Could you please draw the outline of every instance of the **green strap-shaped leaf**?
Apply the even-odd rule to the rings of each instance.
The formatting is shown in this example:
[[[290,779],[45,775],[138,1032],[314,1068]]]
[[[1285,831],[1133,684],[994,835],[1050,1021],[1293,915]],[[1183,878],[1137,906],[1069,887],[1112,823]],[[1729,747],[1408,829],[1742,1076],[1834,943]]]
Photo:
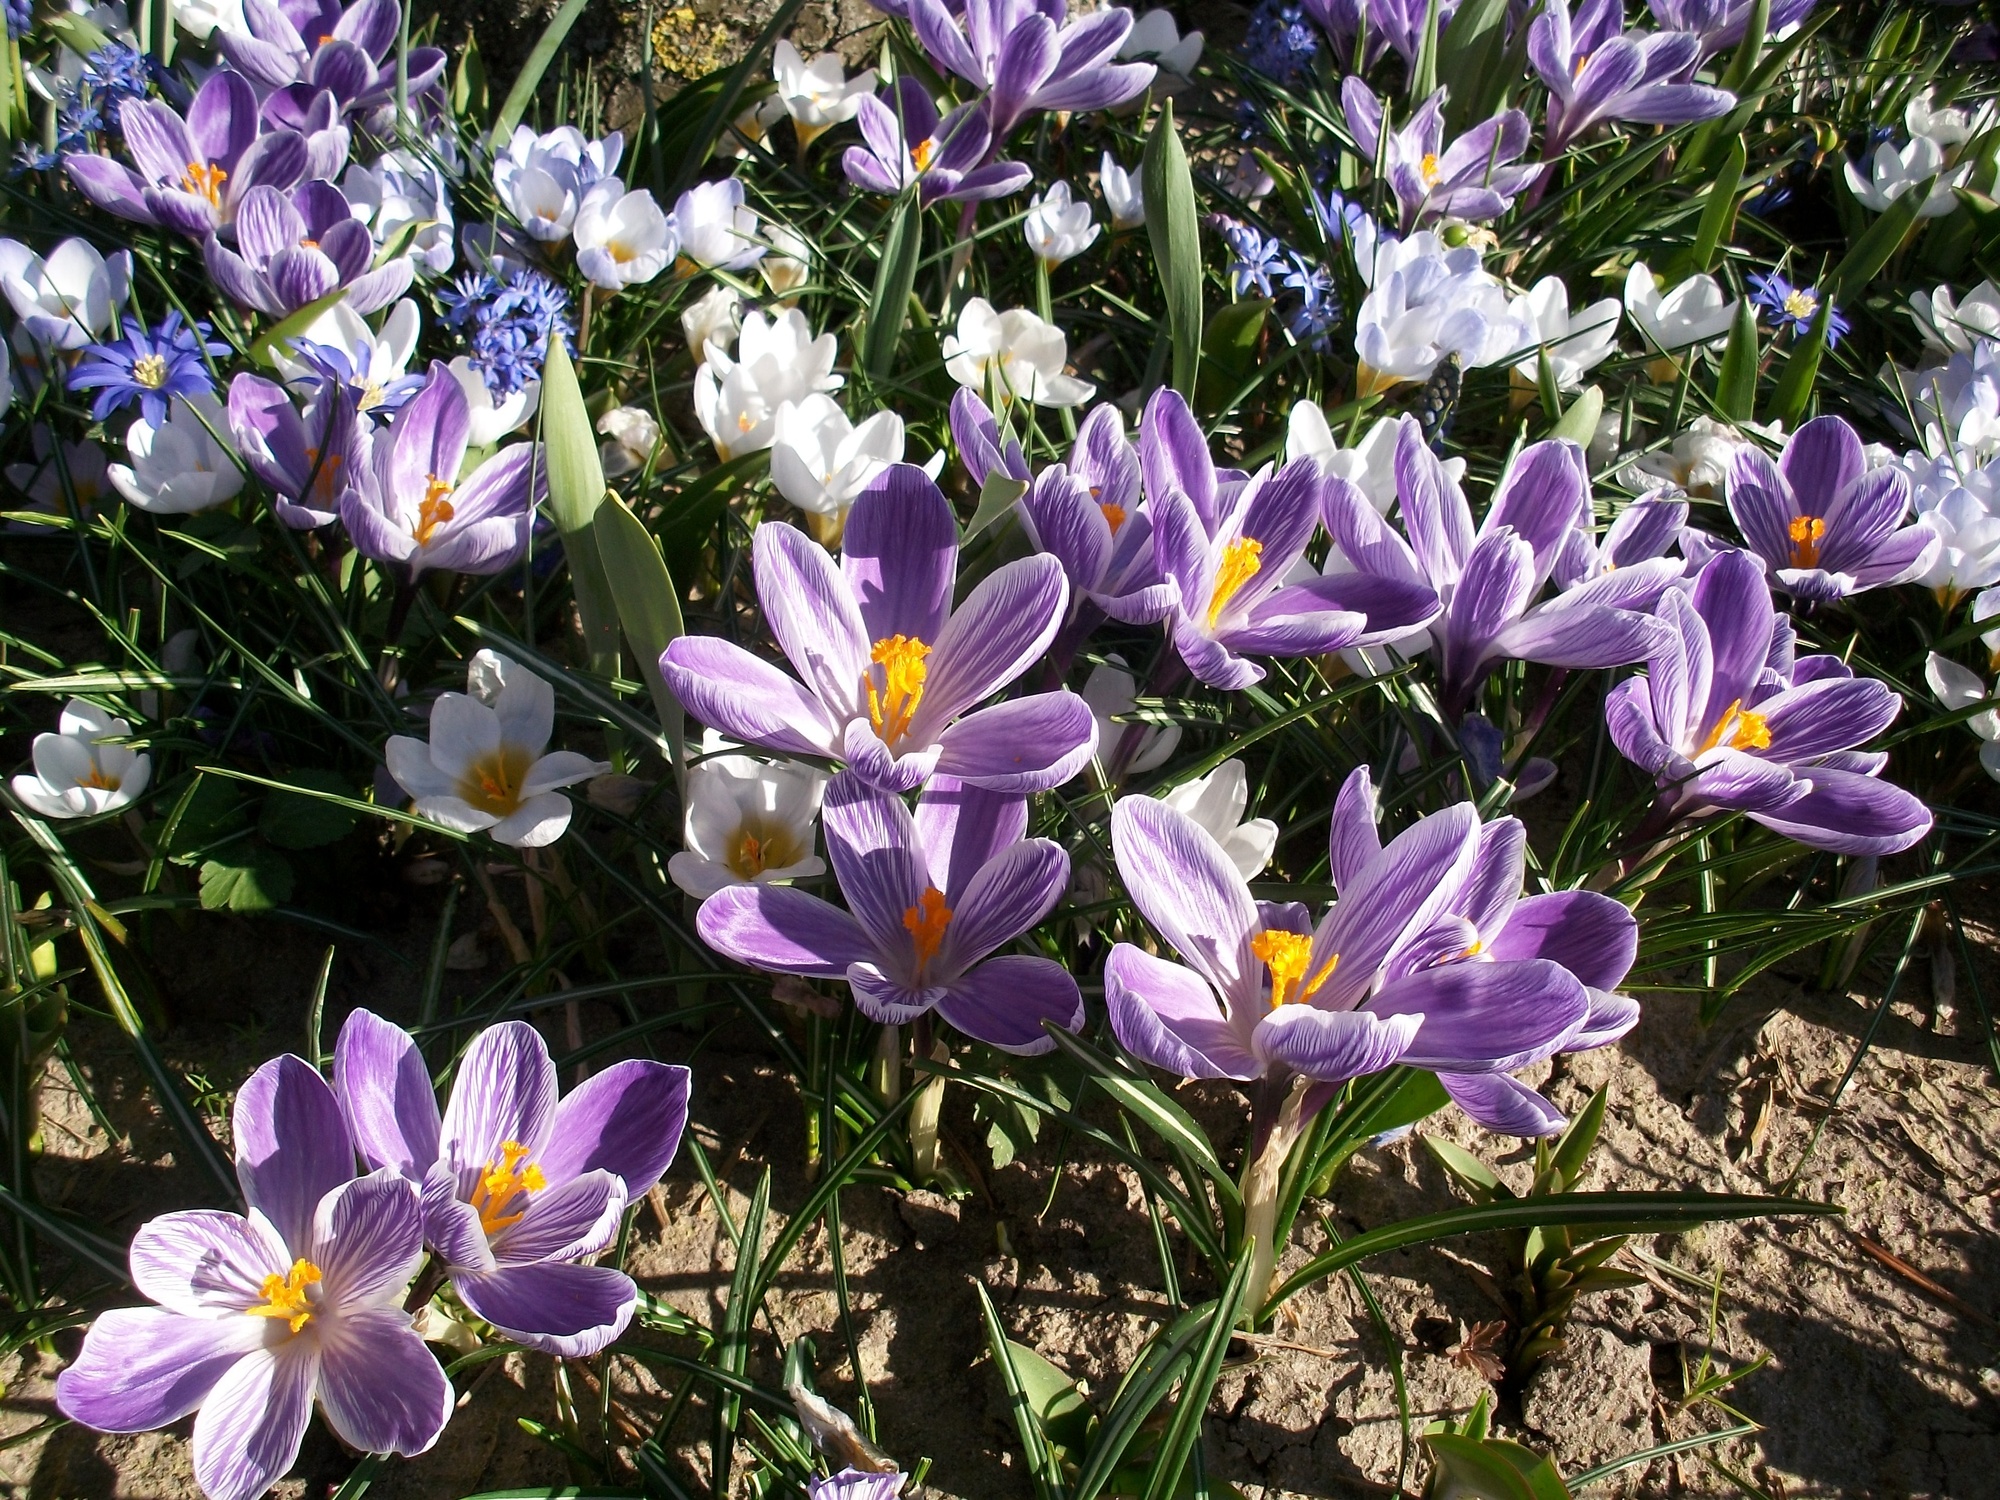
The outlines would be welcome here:
[[[1201,1344],[1192,1361],[1177,1404],[1149,1472],[1143,1500],[1164,1500],[1175,1493],[1195,1444],[1247,1291],[1255,1254],[1247,1247],[1236,1263],[1219,1300],[1215,1303]]]
[[[1704,207],[1691,257],[1693,273],[1707,273],[1713,266],[1716,251],[1735,215],[1736,197],[1747,162],[1747,150],[1743,137],[1738,135],[1716,177],[1707,187]]]
[[[1208,1138],[1191,1116],[1150,1081],[1133,1077],[1103,1053],[1062,1028],[1051,1024],[1044,1027],[1060,1049],[1081,1064],[1096,1082],[1123,1108],[1142,1119],[1164,1142],[1189,1156],[1228,1198],[1237,1199],[1241,1191],[1220,1162]]]
[[[655,540],[630,509],[614,492],[600,505],[593,523],[595,546],[625,633],[637,660],[637,668],[650,693],[664,733],[673,750],[673,766],[678,778],[685,761],[683,711],[664,681],[657,663],[669,643],[686,632],[676,588]]]
[[[543,76],[585,7],[587,0],[566,0],[550,19],[500,108],[488,137],[489,148],[497,151],[502,148],[523,116]]]
[[[1449,134],[1456,136],[1495,113],[1505,92],[1510,75],[1501,68],[1507,44],[1507,0],[1466,0],[1452,16],[1451,24],[1437,38],[1436,80],[1447,86],[1446,119]]]
[[[1194,400],[1202,333],[1202,258],[1199,240],[1199,219],[1188,159],[1175,126],[1172,100],[1163,101],[1160,115],[1148,139],[1141,169],[1148,235],[1165,292],[1172,350],[1173,387],[1190,401]]]
[[[1794,346],[1780,375],[1768,415],[1790,430],[1803,416],[1811,395],[1825,347],[1830,321],[1835,305],[1830,295],[1822,295],[1817,312],[1808,331]]]
[[[1914,184],[1892,201],[1853,245],[1821,287],[1826,301],[1832,302],[1864,291],[1901,245],[1917,220],[1917,212],[1928,195],[1928,182]]]
[[[604,678],[617,676],[619,622],[616,607],[595,541],[592,524],[607,491],[596,440],[572,363],[559,338],[551,338],[544,367],[541,404],[550,509],[562,539],[591,670]]]
[[[992,1358],[1002,1380],[1038,1500],[1066,1500],[1060,1472],[1046,1440],[1034,1404],[1014,1360],[1014,1349],[984,1284],[974,1281]]]
[[[1716,396],[1717,407],[1731,422],[1748,423],[1754,415],[1760,353],[1756,305],[1746,298],[1739,301],[1732,328],[1721,363]]]
[[[922,251],[923,211],[918,195],[912,190],[894,213],[879,263],[863,337],[862,366],[872,381],[884,382],[891,378]]]

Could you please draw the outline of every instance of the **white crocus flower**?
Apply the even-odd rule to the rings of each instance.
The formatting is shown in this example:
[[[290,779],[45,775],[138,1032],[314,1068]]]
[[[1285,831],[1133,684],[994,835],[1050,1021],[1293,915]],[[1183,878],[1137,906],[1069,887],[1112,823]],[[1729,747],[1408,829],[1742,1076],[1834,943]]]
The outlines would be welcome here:
[[[602,180],[588,191],[576,213],[573,232],[577,253],[577,269],[596,286],[613,292],[654,279],[672,262],[680,245],[673,224],[647,189],[628,191],[616,176]]]
[[[1035,196],[1023,221],[1023,229],[1028,244],[1046,270],[1052,271],[1090,246],[1100,234],[1100,227],[1093,222],[1088,200],[1073,200],[1069,183],[1057,180],[1045,192]]]
[[[1108,149],[1102,156],[1099,172],[1099,186],[1106,203],[1114,230],[1130,230],[1145,223],[1145,208],[1141,175],[1138,171],[1126,172]]]
[[[1960,301],[1949,286],[1939,286],[1930,294],[1918,291],[1911,294],[1911,314],[1927,347],[1946,353],[1970,353],[1975,340],[2000,338],[2000,291],[1991,280],[1983,280]]]
[[[1583,376],[1614,351],[1622,304],[1617,298],[1604,298],[1574,313],[1570,309],[1567,289],[1560,277],[1548,276],[1539,281],[1513,304],[1523,317],[1523,323],[1550,360],[1558,390],[1571,391],[1581,388]],[[1532,354],[1514,365],[1513,372],[1533,385],[1539,382],[1539,354]]]
[[[873,94],[878,75],[870,68],[848,79],[838,53],[820,53],[808,63],[789,40],[780,40],[774,49],[773,70],[778,98],[793,120],[801,150],[827,129],[855,118],[861,99]]]
[[[1699,344],[1716,344],[1726,338],[1735,316],[1737,303],[1728,301],[1720,284],[1711,275],[1693,275],[1668,290],[1642,261],[1629,271],[1624,293],[1624,309],[1654,348],[1671,352]]]
[[[759,272],[773,293],[780,298],[789,298],[810,281],[812,270],[812,250],[807,241],[795,231],[785,226],[770,225],[764,235],[772,250],[758,263]]]
[[[402,298],[392,307],[378,332],[343,301],[324,312],[291,341],[292,349],[273,352],[286,382],[305,389],[316,389],[323,378],[323,371],[308,360],[303,346],[310,345],[337,352],[346,359],[359,411],[368,411],[380,405],[388,388],[405,377],[421,331],[420,312],[414,299]]]
[[[815,393],[781,406],[775,414],[771,455],[771,478],[783,497],[809,516],[814,533],[825,546],[837,546],[848,510],[864,488],[888,466],[902,461],[905,437],[903,420],[896,412],[884,410],[855,425],[829,396]]]
[[[716,155],[741,160],[748,156],[753,148],[764,146],[770,127],[787,114],[783,101],[774,96],[762,99],[744,108],[732,121],[722,142],[717,144]]]
[[[1943,150],[1937,141],[1919,134],[1901,149],[1884,140],[1871,154],[1869,171],[1865,176],[1852,160],[1845,164],[1844,175],[1851,194],[1865,207],[1880,214],[1908,191],[1923,189],[1925,198],[1915,212],[1918,218],[1941,217],[1958,206],[1954,191],[1969,176],[1970,164],[1944,170]]]
[[[1110,653],[1104,662],[1093,669],[1080,693],[1097,722],[1097,763],[1105,767],[1114,759],[1126,735],[1139,728],[1137,749],[1126,762],[1126,771],[1134,775],[1157,769],[1173,754],[1183,734],[1180,724],[1144,725],[1130,720],[1137,707],[1136,680],[1122,656]]]
[[[0,285],[20,321],[20,328],[47,348],[74,351],[99,340],[110,326],[113,310],[125,302],[130,290],[131,258],[129,251],[119,251],[107,258],[81,237],[61,241],[45,258],[13,240],[0,240]]]
[[[1952,712],[1995,699],[1995,694],[1987,689],[1982,678],[1971,670],[1933,651],[1927,657],[1925,674],[1927,683],[1942,706]],[[1990,707],[1966,720],[1966,727],[1982,741],[1980,752],[1980,764],[1993,779],[2000,780],[2000,711]]]
[[[1267,866],[1275,848],[1279,828],[1273,821],[1261,818],[1240,822],[1248,801],[1247,775],[1242,760],[1231,758],[1204,777],[1183,783],[1160,796],[1160,800],[1192,819],[1214,837],[1245,879],[1254,879]]]
[[[246,38],[251,35],[245,18],[243,0],[171,0],[174,17],[181,27],[198,41],[209,42],[217,29],[229,35]]]
[[[1634,458],[1619,471],[1618,483],[1638,493],[1670,485],[1697,497],[1720,497],[1733,457],[1741,449],[1754,446],[1744,432],[1753,432],[1766,438],[1774,446],[1783,446],[1783,425],[1747,423],[1740,429],[1728,422],[1704,416],[1695,418],[1668,448]]]
[[[769,320],[760,312],[746,314],[733,357],[711,341],[706,347],[707,357],[696,374],[693,395],[697,417],[724,460],[771,447],[776,414],[785,403],[803,401],[808,395],[840,388],[845,379],[833,372],[838,340],[830,333],[814,337],[803,312],[792,308]]]
[[[596,430],[607,439],[600,446],[600,461],[606,479],[616,478],[642,470],[659,444],[661,433],[659,423],[651,413],[638,407],[620,406],[608,412],[597,421]]]
[[[470,410],[468,443],[475,448],[492,447],[503,437],[522,428],[533,416],[539,404],[540,381],[528,381],[497,404],[483,378],[465,355],[450,360],[449,368],[466,396]]]
[[[1024,308],[998,312],[984,298],[971,298],[959,316],[956,333],[945,337],[942,348],[948,373],[959,383],[985,395],[990,388],[998,400],[1017,398],[1054,409],[1085,405],[1095,395],[1095,385],[1062,372],[1067,359],[1067,343],[1060,329]]]
[[[725,350],[736,339],[744,309],[743,300],[734,289],[726,285],[718,285],[681,312],[681,326],[689,349],[698,367],[707,358],[707,345],[712,343]]]
[[[1204,49],[1203,32],[1192,31],[1182,36],[1171,12],[1161,7],[1146,12],[1135,20],[1117,54],[1118,61],[1153,61],[1161,70],[1189,79]]]
[[[544,242],[559,242],[568,236],[585,194],[599,181],[614,174],[622,152],[622,133],[614,132],[600,141],[590,142],[575,126],[563,126],[539,136],[525,126],[517,127],[507,148],[494,160],[492,175],[496,194],[531,237]]]
[[[1933,90],[1927,87],[1906,105],[1904,120],[1907,132],[1913,137],[1926,137],[1945,149],[1964,144],[1992,124],[1993,108],[1991,101],[1982,102],[1976,111],[1968,108],[1938,107],[1933,104]]]
[[[1930,569],[1914,580],[1932,589],[1948,610],[1965,595],[2000,583],[2000,458],[1980,466],[1968,455],[1948,454],[1934,459],[1915,453],[1900,459],[1899,466],[1911,477],[1916,522],[1940,538],[1939,552]]]
[[[684,849],[669,859],[670,878],[687,894],[702,900],[729,886],[774,883],[819,876],[827,866],[815,853],[815,829],[827,776],[810,766],[789,762],[768,763],[746,754],[725,753],[735,747],[711,729],[701,742],[704,759],[688,768]]]
[[[1308,457],[1317,461],[1322,473],[1344,479],[1358,488],[1377,512],[1385,515],[1397,498],[1397,483],[1393,461],[1400,424],[1395,416],[1378,418],[1355,447],[1340,447],[1319,404],[1306,398],[1295,402],[1288,420],[1285,461]],[[1441,461],[1445,474],[1456,484],[1462,477],[1466,466],[1464,458],[1456,457]]]
[[[23,804],[42,817],[65,819],[97,815],[131,804],[144,790],[150,778],[150,757],[116,741],[130,736],[130,723],[90,703],[72,697],[62,711],[57,732],[37,734],[32,744],[33,774],[17,775],[12,782],[13,795]]]
[[[1371,287],[1357,314],[1358,395],[1375,395],[1403,382],[1426,381],[1447,356],[1456,355],[1464,368],[1478,368],[1515,354],[1532,341],[1519,314],[1511,309],[1503,284],[1481,268],[1479,251],[1470,246],[1449,247],[1432,231],[1421,231],[1402,241],[1382,240],[1376,247],[1368,280]]]
[[[339,185],[358,218],[368,225],[378,250],[410,232],[405,254],[434,274],[449,272],[455,260],[454,224],[449,187],[439,164],[413,151],[386,152],[371,166],[350,164]],[[457,154],[448,137],[440,137],[436,145],[448,163],[456,164]]]
[[[467,693],[442,693],[431,712],[429,742],[409,736],[391,736],[384,749],[389,773],[413,799],[416,815],[459,832],[487,831],[497,841],[515,847],[540,847],[558,840],[572,819],[572,804],[557,790],[610,770],[610,765],[570,751],[543,752],[554,730],[554,692],[549,683],[504,656],[482,648],[469,663]]]
[[[245,478],[232,450],[215,435],[228,433],[227,415],[212,395],[200,394],[192,398],[174,397],[170,402],[166,422],[157,428],[142,417],[132,425],[125,440],[130,463],[108,465],[108,476],[121,495],[135,508],[158,514],[186,514],[209,509],[234,497],[241,489]]]
[[[679,195],[672,216],[680,240],[679,251],[686,274],[701,270],[746,270],[766,253],[766,245],[759,240],[760,221],[757,213],[744,202],[744,189],[741,180],[734,177],[700,184]]]

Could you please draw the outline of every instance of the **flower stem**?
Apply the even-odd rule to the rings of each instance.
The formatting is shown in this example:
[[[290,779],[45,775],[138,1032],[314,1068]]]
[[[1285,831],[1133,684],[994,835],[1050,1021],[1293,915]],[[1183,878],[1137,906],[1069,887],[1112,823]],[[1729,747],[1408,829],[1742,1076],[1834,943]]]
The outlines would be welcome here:
[[[1245,1171],[1243,1194],[1245,1207],[1244,1234],[1251,1247],[1253,1258],[1246,1304],[1252,1327],[1260,1320],[1274,1281],[1279,1248],[1276,1241],[1277,1206],[1286,1162],[1306,1123],[1303,1106],[1309,1090],[1308,1079],[1295,1076],[1280,1103],[1270,1084],[1259,1090],[1253,1109],[1252,1156]],[[1270,1116],[1275,1102],[1275,1117]]]

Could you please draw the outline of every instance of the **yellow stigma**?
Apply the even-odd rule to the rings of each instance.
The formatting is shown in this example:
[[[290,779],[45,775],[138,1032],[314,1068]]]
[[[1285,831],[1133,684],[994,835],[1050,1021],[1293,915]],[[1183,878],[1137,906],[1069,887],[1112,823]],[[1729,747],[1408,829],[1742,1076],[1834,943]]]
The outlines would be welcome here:
[[[245,1310],[248,1315],[286,1321],[293,1335],[299,1333],[314,1315],[314,1295],[309,1289],[322,1281],[322,1273],[316,1265],[302,1258],[295,1261],[287,1274],[272,1273],[264,1278],[261,1290],[264,1301]]]
[[[339,454],[327,455],[323,462],[320,448],[308,447],[306,451],[308,470],[312,477],[312,494],[316,499],[329,504],[336,498],[334,484],[337,470],[343,461]]]
[[[454,507],[445,497],[453,488],[452,484],[430,473],[427,477],[426,495],[419,505],[418,521],[412,533],[419,545],[428,545],[438,527],[454,518]]]
[[[927,673],[925,659],[933,649],[922,640],[898,635],[875,641],[871,651],[871,667],[863,678],[872,727],[885,744],[893,748],[907,732],[922,699]]]
[[[1225,546],[1213,586],[1207,620],[1210,630],[1215,628],[1222,613],[1234,595],[1261,570],[1261,542],[1244,536]]]
[[[1099,507],[1114,535],[1122,526],[1128,517],[1124,507],[1114,503],[1099,502]]]
[[[90,774],[76,783],[80,787],[111,791],[117,790],[121,784],[120,779],[107,773],[101,766],[93,764]]]
[[[204,198],[212,207],[220,209],[221,204],[221,184],[229,177],[227,171],[213,164],[190,162],[186,166],[181,179],[181,186],[187,192]]]
[[[911,147],[911,157],[915,170],[919,173],[926,171],[936,151],[936,143],[934,138],[928,138]]]
[[[1799,516],[1789,523],[1789,536],[1792,543],[1791,561],[1794,568],[1812,568],[1818,566],[1821,544],[1827,533],[1826,523],[1822,518]]]
[[[1335,970],[1339,961],[1339,954],[1332,955],[1309,981],[1303,984],[1310,961],[1313,940],[1309,937],[1280,929],[1268,929],[1255,935],[1251,941],[1252,952],[1268,969],[1271,985],[1271,1004],[1273,1008],[1283,1004],[1309,1002]]]
[[[921,970],[936,954],[954,914],[953,909],[947,906],[942,892],[933,886],[925,889],[917,905],[907,908],[903,915],[903,923],[911,936],[918,966]]]
[[[737,842],[735,856],[729,863],[736,873],[753,878],[765,870],[765,843],[753,833],[744,831]]]
[[[1698,749],[1697,755],[1719,747],[1742,750],[1763,750],[1770,746],[1772,739],[1766,718],[1758,713],[1742,710],[1740,699],[1732,702]]]
[[[546,1187],[546,1179],[540,1168],[534,1164],[522,1165],[530,1149],[516,1141],[502,1142],[500,1160],[487,1164],[471,1195],[470,1204],[479,1214],[482,1228],[489,1236],[519,1221],[527,1211],[526,1203],[515,1209],[515,1201]]]
[[[1809,289],[1799,288],[1791,291],[1784,297],[1782,305],[1785,312],[1790,318],[1800,321],[1807,321],[1814,317],[1817,311],[1818,301],[1817,296]]]
[[[1426,187],[1434,186],[1439,178],[1439,159],[1435,153],[1427,153],[1421,158],[1420,173]]]
[[[520,791],[535,758],[523,748],[502,743],[498,748],[472,763],[456,784],[456,794],[467,803],[498,818],[506,818],[520,807]]]
[[[133,378],[141,385],[150,389],[158,389],[165,385],[168,375],[168,365],[166,359],[158,354],[146,354],[135,360],[132,367]]]

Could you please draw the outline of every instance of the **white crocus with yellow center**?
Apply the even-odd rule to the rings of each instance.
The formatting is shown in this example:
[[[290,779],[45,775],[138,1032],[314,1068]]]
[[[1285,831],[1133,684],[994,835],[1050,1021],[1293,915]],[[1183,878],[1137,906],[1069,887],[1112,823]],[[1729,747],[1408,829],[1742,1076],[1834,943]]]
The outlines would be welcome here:
[[[734,743],[709,729],[701,742],[704,758],[688,769],[684,849],[669,860],[669,875],[684,892],[701,900],[731,885],[783,883],[823,875],[827,866],[815,853],[815,829],[827,775],[799,762],[766,762],[741,753],[730,753]]]
[[[891,411],[878,412],[855,425],[829,396],[814,393],[795,403],[787,403],[776,413],[771,460],[771,478],[783,497],[808,515],[816,539],[830,548],[838,545],[848,511],[865,486],[890,465],[902,461],[905,435],[902,417]]]
[[[461,355],[451,361],[448,368],[466,396],[469,412],[468,446],[475,449],[494,446],[501,438],[522,428],[533,418],[539,403],[540,381],[531,379],[496,403],[481,373],[473,367],[469,357]]]
[[[108,478],[130,505],[155,514],[188,514],[208,509],[232,499],[242,488],[244,476],[238,457],[219,435],[229,432],[226,414],[213,396],[203,393],[190,398],[173,397],[166,421],[156,427],[142,417],[128,430],[126,441],[129,463],[108,465]]]
[[[1056,181],[1045,192],[1033,198],[1023,224],[1026,240],[1044,268],[1051,271],[1089,247],[1099,235],[1100,227],[1094,223],[1088,200],[1074,199],[1067,181]]]
[[[81,699],[71,699],[62,711],[57,732],[36,735],[32,748],[34,773],[16,776],[11,784],[14,797],[37,815],[62,819],[98,815],[130,804],[143,792],[150,779],[150,757],[119,742],[131,735],[129,722]]]
[[[1988,705],[1965,721],[1965,726],[1982,741],[1979,758],[1983,769],[1995,780],[2000,780],[2000,709],[1994,706],[2000,689],[1991,690],[1977,673],[1935,652],[1927,656],[1925,679],[1946,712],[1958,712],[1978,704]]]
[[[573,231],[579,271],[596,286],[612,292],[653,280],[672,262],[680,247],[677,229],[647,189],[626,191],[620,178],[609,177],[591,187],[576,213]]]
[[[1095,393],[1095,385],[1064,373],[1068,349],[1062,330],[1028,310],[1017,308],[999,312],[984,298],[972,298],[961,312],[955,333],[942,340],[947,372],[960,384],[1003,401],[1016,398],[1050,408],[1076,407],[1088,402]]]
[[[1274,852],[1278,829],[1272,820],[1261,818],[1242,820],[1248,803],[1247,773],[1243,761],[1231,758],[1204,777],[1187,781],[1160,795],[1159,799],[1209,832],[1245,880],[1253,879],[1266,868]]]
[[[444,693],[431,712],[429,741],[394,735],[384,748],[389,773],[412,798],[417,815],[460,832],[486,831],[498,842],[517,847],[539,847],[557,840],[568,826],[573,810],[559,789],[608,771],[609,765],[570,751],[544,752],[554,728],[554,693],[549,683],[495,651],[480,650],[469,663],[467,694]]]
[[[774,440],[776,415],[785,403],[802,401],[812,394],[839,389],[845,378],[833,372],[838,340],[830,333],[814,337],[803,313],[793,308],[772,319],[754,311],[745,316],[734,356],[710,341],[706,358],[695,377],[693,397],[697,417],[723,460],[769,448]]]
[[[793,120],[801,150],[829,128],[854,118],[862,99],[873,94],[878,78],[872,68],[847,78],[839,54],[825,51],[806,61],[790,40],[780,40],[773,51],[773,71],[779,100]]]

